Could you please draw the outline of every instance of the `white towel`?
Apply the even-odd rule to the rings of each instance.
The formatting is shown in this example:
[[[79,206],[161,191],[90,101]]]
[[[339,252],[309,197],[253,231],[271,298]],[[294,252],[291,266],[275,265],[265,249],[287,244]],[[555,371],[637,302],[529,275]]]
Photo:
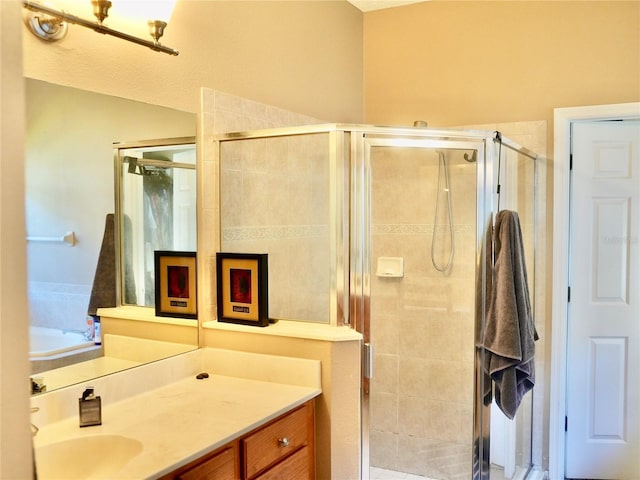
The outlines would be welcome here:
[[[513,419],[523,397],[535,385],[535,370],[534,366],[535,342],[538,338],[533,319],[527,279],[527,273],[519,218],[516,212],[502,210],[496,217],[493,235],[493,252],[494,258],[492,287],[489,293],[489,304],[482,344],[485,350],[484,370],[494,382],[494,392],[496,403],[509,419]]]

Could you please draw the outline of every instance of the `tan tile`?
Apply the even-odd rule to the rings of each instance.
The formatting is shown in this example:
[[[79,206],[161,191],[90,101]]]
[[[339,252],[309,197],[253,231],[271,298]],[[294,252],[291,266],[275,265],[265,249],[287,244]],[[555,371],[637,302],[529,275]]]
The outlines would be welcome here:
[[[427,372],[428,366],[428,359],[403,355],[399,357],[399,392],[401,397],[413,397],[426,398],[429,394],[431,388]]]
[[[401,394],[399,400],[398,427],[399,433],[418,436],[424,434],[430,413],[426,407],[426,403],[423,397],[406,396]]]
[[[370,429],[383,432],[398,433],[398,395],[395,393],[385,393],[372,390],[370,398]]]
[[[371,466],[393,470],[397,470],[398,462],[398,435],[391,433],[372,430],[370,433],[370,460]]]
[[[398,358],[396,355],[376,354],[374,356],[374,376],[372,380],[372,390],[377,392],[397,394],[398,390]]]
[[[426,319],[414,318],[405,318],[401,317],[399,321],[399,346],[401,354],[405,357],[414,357],[427,358],[429,351],[430,332],[426,329],[430,322]]]
[[[398,444],[398,467],[400,471],[417,475],[426,476],[428,472],[428,467],[429,461],[428,456],[430,443],[426,438],[413,435],[400,434]]]
[[[428,400],[427,407],[429,414],[426,429],[430,438],[447,442],[453,442],[457,440],[459,430],[462,424],[457,404],[433,400]]]
[[[394,354],[396,355],[400,353],[399,346],[399,338],[400,322],[397,317],[381,317],[371,321],[371,338],[376,352],[380,354]]]

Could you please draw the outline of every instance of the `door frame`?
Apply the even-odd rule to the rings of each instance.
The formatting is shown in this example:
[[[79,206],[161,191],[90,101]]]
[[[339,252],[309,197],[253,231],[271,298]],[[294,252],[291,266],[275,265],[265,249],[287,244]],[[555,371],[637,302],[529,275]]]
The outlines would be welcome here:
[[[554,109],[554,167],[553,269],[551,343],[551,361],[549,431],[549,478],[554,479],[565,479],[565,431],[566,401],[567,325],[568,315],[567,294],[569,269],[570,171],[571,127],[574,122],[640,118],[640,102],[578,107],[558,108]]]

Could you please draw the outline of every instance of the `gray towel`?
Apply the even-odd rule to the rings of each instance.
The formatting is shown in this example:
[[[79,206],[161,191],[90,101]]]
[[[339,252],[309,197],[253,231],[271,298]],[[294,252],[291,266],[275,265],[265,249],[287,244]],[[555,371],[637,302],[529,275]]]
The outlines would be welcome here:
[[[109,213],[106,217],[104,234],[95,274],[87,315],[96,315],[97,308],[106,307],[116,307],[116,271],[115,248],[114,214]]]
[[[87,315],[97,315],[97,308],[116,307],[116,290],[117,286],[116,277],[115,232],[115,216],[112,212],[106,215],[105,228],[92,288]],[[125,251],[125,281],[124,304],[136,304],[135,283],[129,253],[132,249],[128,247]],[[131,220],[125,216],[124,223],[125,234],[124,235],[125,241],[131,241]]]
[[[485,353],[484,369],[494,382],[494,391],[496,403],[509,419],[513,419],[524,395],[533,388],[535,381],[534,356],[535,352],[535,342],[538,338],[533,319],[529,293],[520,222],[516,212],[504,210],[497,213],[493,236],[493,282],[483,338]]]

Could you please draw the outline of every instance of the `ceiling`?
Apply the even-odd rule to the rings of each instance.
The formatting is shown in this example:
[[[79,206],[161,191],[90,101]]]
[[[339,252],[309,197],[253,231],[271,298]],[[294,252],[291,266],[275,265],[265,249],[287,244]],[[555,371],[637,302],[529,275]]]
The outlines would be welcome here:
[[[415,3],[419,3],[426,0],[347,0],[359,9],[364,12],[400,6]]]

